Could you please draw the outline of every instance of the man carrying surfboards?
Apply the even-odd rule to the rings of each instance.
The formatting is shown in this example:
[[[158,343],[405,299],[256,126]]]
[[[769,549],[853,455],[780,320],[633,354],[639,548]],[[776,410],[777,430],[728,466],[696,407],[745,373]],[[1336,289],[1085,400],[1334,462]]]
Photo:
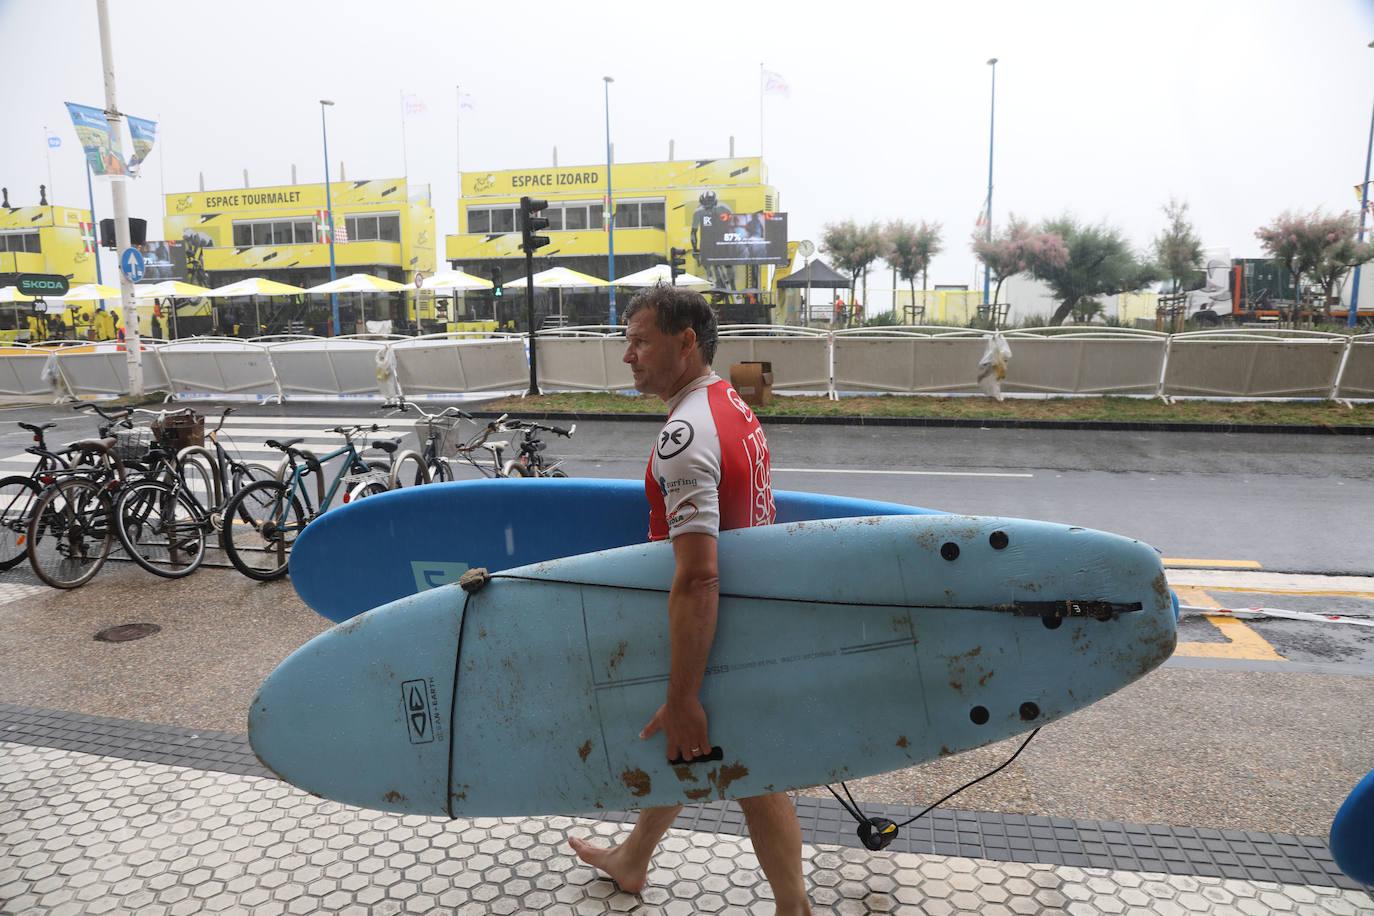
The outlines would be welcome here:
[[[755,416],[733,388],[710,369],[717,345],[716,317],[703,297],[694,291],[659,284],[635,296],[625,313],[627,348],[622,360],[630,366],[638,391],[662,398],[670,414],[656,439],[646,474],[650,540],[671,540],[676,568],[667,605],[672,660],[666,701],[640,734],[642,740],[664,732],[667,759],[691,760],[711,754],[707,715],[698,698],[715,632],[718,606],[717,534],[722,530],[771,524],[775,517],[767,441]],[[800,827],[789,796],[776,793],[740,800],[755,852],[774,893],[778,916],[811,913],[802,873]],[[601,849],[575,837],[569,842],[580,860],[608,874],[625,892],[638,893],[644,889],[653,852],[682,807],[643,808],[629,838],[622,845]]]

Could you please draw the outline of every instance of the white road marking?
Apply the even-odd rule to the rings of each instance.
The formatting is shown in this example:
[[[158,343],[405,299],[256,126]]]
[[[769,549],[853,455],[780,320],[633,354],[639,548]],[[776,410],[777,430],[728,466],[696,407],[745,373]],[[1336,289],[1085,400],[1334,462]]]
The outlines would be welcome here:
[[[772,473],[800,473],[825,474],[870,475],[924,476],[979,477],[1028,479],[1035,476],[1031,473],[989,472],[931,471],[903,470],[881,470],[858,468],[854,469],[836,468],[782,468],[774,467]]]

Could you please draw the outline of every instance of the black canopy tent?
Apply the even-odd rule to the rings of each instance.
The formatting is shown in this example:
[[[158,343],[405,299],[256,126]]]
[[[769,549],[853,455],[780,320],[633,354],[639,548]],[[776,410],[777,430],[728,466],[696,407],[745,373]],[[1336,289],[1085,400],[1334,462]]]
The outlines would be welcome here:
[[[804,289],[802,308],[804,316],[802,324],[808,324],[810,319],[810,288],[831,289],[849,289],[852,281],[836,271],[823,261],[818,259],[810,262],[800,270],[791,274],[777,283],[778,287],[784,289]],[[829,315],[833,324],[833,309]]]

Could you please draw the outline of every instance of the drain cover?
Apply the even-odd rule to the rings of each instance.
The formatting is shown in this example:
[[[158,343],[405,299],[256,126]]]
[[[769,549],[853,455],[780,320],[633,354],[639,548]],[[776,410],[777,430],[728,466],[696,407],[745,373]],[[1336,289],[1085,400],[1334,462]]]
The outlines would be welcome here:
[[[155,624],[147,623],[132,623],[112,627],[102,630],[95,635],[94,639],[98,641],[113,642],[124,642],[140,639],[160,632],[161,627]]]

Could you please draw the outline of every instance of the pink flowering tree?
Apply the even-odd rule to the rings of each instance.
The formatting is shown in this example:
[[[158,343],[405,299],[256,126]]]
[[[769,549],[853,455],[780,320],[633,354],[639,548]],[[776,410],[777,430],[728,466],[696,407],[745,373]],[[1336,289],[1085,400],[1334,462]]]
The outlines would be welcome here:
[[[1062,237],[1055,232],[1037,231],[1026,222],[1012,214],[1004,228],[989,239],[978,233],[973,236],[971,246],[974,253],[996,279],[992,303],[999,303],[1000,289],[1007,278],[1022,273],[1032,273],[1049,267],[1062,268],[1069,262],[1069,252]]]
[[[885,227],[883,235],[883,259],[896,270],[901,279],[909,283],[913,303],[916,302],[914,282],[919,275],[923,278],[923,290],[927,288],[929,268],[933,257],[942,251],[941,223],[893,221]]]
[[[1337,296],[1336,292],[1347,272],[1356,266],[1374,260],[1374,245],[1357,241],[1358,227],[1354,213],[1327,215],[1319,208],[1307,214],[1287,211],[1255,233],[1266,253],[1284,264],[1292,276],[1297,296],[1301,298],[1301,279],[1307,276],[1322,288],[1324,295],[1324,310],[1329,311]]]

